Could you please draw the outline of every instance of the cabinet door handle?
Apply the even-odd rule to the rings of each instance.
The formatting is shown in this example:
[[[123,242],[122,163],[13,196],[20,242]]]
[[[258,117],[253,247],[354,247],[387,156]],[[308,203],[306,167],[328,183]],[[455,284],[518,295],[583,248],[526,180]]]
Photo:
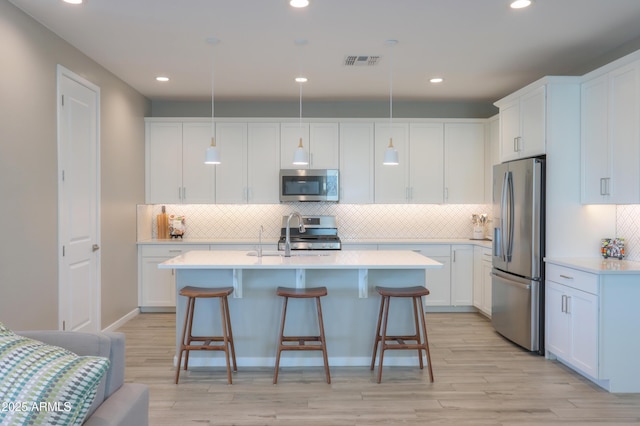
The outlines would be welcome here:
[[[452,255],[453,253],[452,260],[454,262],[456,262],[456,251],[454,248]]]
[[[568,280],[572,280],[575,279],[571,276],[560,274],[560,277]]]
[[[566,295],[562,295],[561,298],[561,312],[565,313],[566,311]]]
[[[449,197],[448,187],[445,187],[444,190],[444,198],[446,201]]]
[[[186,187],[183,187],[183,191],[182,198],[183,201],[186,201]]]
[[[607,196],[605,195],[610,195],[610,190],[609,186],[610,178],[606,177],[607,178],[601,178],[600,181],[600,195]]]
[[[571,314],[570,308],[571,302],[571,296],[566,296],[566,304],[565,311],[567,314]]]

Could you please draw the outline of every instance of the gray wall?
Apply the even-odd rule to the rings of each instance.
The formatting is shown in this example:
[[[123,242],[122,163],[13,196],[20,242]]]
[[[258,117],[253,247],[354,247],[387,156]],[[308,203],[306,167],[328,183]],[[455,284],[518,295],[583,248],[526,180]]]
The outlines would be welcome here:
[[[488,118],[498,113],[498,109],[490,103],[484,102],[441,102],[393,101],[393,112],[394,118]],[[385,118],[389,116],[389,101],[343,101],[329,102],[310,101],[306,103],[303,99],[303,117],[326,118]],[[216,117],[299,117],[299,101],[221,101],[215,100],[215,111]],[[171,101],[153,100],[152,105],[152,117],[211,117],[211,101]]]
[[[137,307],[136,204],[144,202],[144,117],[151,113],[151,103],[123,82],[6,1],[0,0],[0,114],[0,203],[3,215],[2,235],[4,242],[0,248],[0,321],[15,329],[56,329],[58,320],[57,211],[56,65],[60,64],[101,87],[101,168],[102,300],[101,313],[102,327],[108,326]]]

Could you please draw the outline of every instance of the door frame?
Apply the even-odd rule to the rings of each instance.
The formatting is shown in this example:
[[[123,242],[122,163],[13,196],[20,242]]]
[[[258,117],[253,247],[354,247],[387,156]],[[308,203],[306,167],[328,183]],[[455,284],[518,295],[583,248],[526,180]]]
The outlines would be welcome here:
[[[96,121],[95,135],[96,145],[95,149],[96,197],[96,209],[95,226],[96,244],[101,245],[101,205],[100,130],[100,110],[101,98],[100,87],[63,66],[57,63],[56,72],[56,110],[57,136],[57,173],[58,189],[57,200],[58,204],[57,211],[58,269],[58,330],[64,330],[63,301],[61,296],[63,283],[65,262],[64,256],[63,223],[63,194],[62,187],[63,183],[62,144],[62,97],[63,93],[62,86],[63,77],[70,79],[96,93],[96,103],[95,107]],[[101,256],[98,251],[95,259],[96,263],[96,270],[94,294],[95,294],[94,307],[96,315],[96,331],[101,331]]]

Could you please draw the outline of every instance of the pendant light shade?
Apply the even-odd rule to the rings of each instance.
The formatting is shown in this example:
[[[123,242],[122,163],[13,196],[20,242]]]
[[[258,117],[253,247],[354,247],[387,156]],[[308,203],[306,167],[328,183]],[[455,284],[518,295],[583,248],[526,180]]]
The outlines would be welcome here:
[[[219,42],[218,38],[207,38],[207,42],[212,45],[211,74],[211,145],[206,150],[204,163],[214,165],[221,164],[221,157],[219,148],[216,145],[215,139],[214,102],[214,93],[215,81],[214,77],[215,59],[214,48]]]
[[[390,138],[388,147],[386,149],[384,155],[383,165],[398,165],[399,163],[399,158],[397,149],[393,146],[393,142],[392,138]]]
[[[205,155],[205,164],[211,164],[215,165],[221,163],[220,158],[220,153],[218,148],[215,144],[215,137],[211,137],[211,146],[207,148]]]
[[[309,157],[308,152],[304,149],[302,139],[302,137],[300,137],[299,142],[299,144],[294,153],[293,162],[294,165],[308,165],[309,163]]]

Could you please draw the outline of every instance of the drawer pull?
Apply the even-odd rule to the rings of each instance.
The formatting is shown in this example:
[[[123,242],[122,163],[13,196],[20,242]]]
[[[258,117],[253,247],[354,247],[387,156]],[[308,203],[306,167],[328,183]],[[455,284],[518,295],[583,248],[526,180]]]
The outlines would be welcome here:
[[[172,249],[174,250],[169,250],[170,253],[180,253],[183,251],[178,249]]]
[[[571,280],[575,279],[571,276],[567,276],[567,275],[560,274],[560,277],[566,279]]]

